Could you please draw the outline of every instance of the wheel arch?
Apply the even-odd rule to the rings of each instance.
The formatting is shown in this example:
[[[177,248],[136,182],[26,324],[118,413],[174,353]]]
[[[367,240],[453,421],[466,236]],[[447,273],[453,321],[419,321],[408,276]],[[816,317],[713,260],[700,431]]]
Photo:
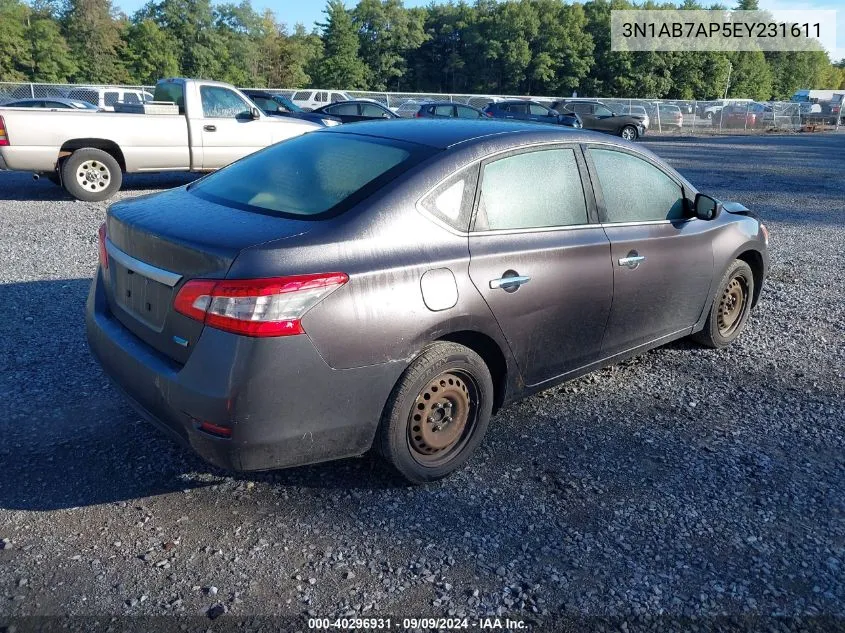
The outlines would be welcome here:
[[[57,167],[60,167],[60,163],[74,152],[78,150],[88,148],[101,150],[109,154],[115,159],[122,170],[126,172],[126,162],[122,151],[118,145],[113,141],[107,139],[91,138],[80,138],[66,141],[63,143],[59,151],[59,157]]]
[[[762,254],[758,251],[754,249],[747,249],[737,254],[736,259],[743,261],[748,264],[752,271],[754,282],[754,295],[752,298],[752,308],[756,306],[761,292],[765,271],[765,267]]]
[[[481,356],[490,371],[494,389],[493,413],[497,412],[505,402],[508,389],[508,363],[504,352],[498,343],[491,337],[481,332],[472,330],[458,330],[439,337],[436,341],[447,341],[460,344],[471,349]]]

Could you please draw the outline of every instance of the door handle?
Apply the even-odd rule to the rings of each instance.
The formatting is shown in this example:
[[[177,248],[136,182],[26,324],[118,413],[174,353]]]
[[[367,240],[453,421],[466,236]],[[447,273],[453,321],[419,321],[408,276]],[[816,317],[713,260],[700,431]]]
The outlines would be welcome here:
[[[626,267],[630,269],[635,269],[642,262],[646,260],[646,257],[638,255],[634,250],[626,256],[622,258],[619,258],[618,262],[619,266]]]
[[[509,276],[492,280],[488,283],[491,289],[515,290],[521,285],[529,282],[531,278],[527,276]]]
[[[215,125],[206,125],[202,128],[206,131],[211,132],[215,132],[217,128],[216,127]]]

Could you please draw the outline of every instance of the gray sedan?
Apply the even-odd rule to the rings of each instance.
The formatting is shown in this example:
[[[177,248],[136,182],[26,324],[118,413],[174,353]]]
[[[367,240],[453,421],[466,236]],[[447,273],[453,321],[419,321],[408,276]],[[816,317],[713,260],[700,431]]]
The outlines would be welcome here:
[[[143,415],[214,464],[233,470],[263,470],[360,455],[374,448],[411,483],[439,479],[463,465],[481,442],[492,415],[510,402],[687,335],[710,347],[721,348],[735,340],[745,328],[769,269],[766,227],[744,206],[709,198],[650,152],[630,143],[594,133],[522,123],[452,120],[374,122],[324,129],[266,148],[188,186],[112,205],[99,235],[100,263],[87,304],[88,340],[96,358]]]
[[[45,98],[38,98],[20,99],[2,104],[2,107],[21,107],[45,109],[70,109],[88,111],[99,111],[96,106],[87,102],[75,99],[70,99],[58,97],[47,97]]]

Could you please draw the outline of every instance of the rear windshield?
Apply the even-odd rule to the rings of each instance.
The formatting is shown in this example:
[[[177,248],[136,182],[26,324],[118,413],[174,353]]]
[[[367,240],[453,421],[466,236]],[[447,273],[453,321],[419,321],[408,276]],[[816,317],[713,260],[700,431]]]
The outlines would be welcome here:
[[[180,114],[184,114],[184,94],[183,85],[179,83],[163,81],[157,84],[154,91],[153,100],[174,103],[178,106]]]
[[[190,185],[189,191],[213,202],[274,215],[317,218],[341,212],[373,192],[400,173],[422,161],[433,149],[392,140],[338,133],[311,132],[283,142],[251,155]]]

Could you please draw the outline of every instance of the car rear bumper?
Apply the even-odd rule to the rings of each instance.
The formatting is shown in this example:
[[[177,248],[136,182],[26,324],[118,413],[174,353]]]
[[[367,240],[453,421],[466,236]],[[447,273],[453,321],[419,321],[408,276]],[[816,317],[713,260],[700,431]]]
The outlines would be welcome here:
[[[178,365],[136,337],[110,313],[99,269],[89,294],[86,312],[87,337],[94,356],[143,417],[216,466],[231,470],[248,471],[286,467],[363,454],[370,448],[385,403],[405,363],[389,363],[345,370],[334,370],[323,361],[307,335],[259,339],[235,335],[206,326],[186,364]],[[198,429],[201,421],[232,429],[231,438],[216,437]]]

